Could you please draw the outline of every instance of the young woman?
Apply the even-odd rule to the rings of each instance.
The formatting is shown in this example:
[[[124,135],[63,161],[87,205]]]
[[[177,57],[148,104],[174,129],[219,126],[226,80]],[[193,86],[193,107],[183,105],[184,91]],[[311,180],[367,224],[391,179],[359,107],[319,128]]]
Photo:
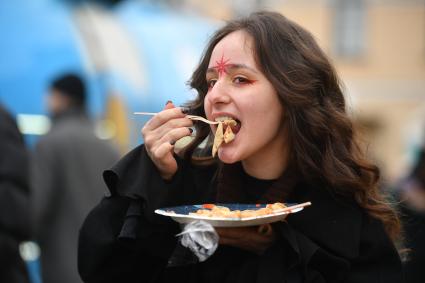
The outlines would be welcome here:
[[[198,93],[198,98],[187,105],[190,113],[203,116],[213,120],[229,117],[237,121],[234,140],[218,147],[217,158],[204,158],[198,146],[216,131],[216,127],[196,122],[195,140],[177,155],[173,151],[175,141],[190,134],[193,123],[182,109],[169,104],[146,124],[142,131],[145,143],[132,151],[115,166],[103,174],[110,193],[88,216],[80,234],[79,257],[80,274],[85,282],[386,282],[402,282],[400,259],[393,243],[397,239],[400,229],[397,215],[380,194],[377,185],[379,170],[364,159],[354,138],[353,127],[346,113],[344,98],[335,71],[311,35],[301,27],[276,12],[257,12],[246,18],[230,22],[214,34],[198,67],[193,74],[191,85]],[[204,262],[177,266],[169,259],[175,251],[180,225],[165,217],[153,214],[155,209],[170,206],[211,202],[267,203],[282,202],[298,203],[311,200],[312,206],[287,217],[286,222],[277,222],[268,227],[216,228],[220,238],[217,251]]]

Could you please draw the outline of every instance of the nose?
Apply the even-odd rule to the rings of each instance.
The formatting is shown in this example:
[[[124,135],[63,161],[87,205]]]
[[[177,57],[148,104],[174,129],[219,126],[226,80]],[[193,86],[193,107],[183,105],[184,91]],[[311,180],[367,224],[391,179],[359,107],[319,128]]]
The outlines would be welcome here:
[[[206,97],[211,105],[224,104],[228,104],[231,100],[230,96],[226,87],[224,81],[219,79],[209,91]]]

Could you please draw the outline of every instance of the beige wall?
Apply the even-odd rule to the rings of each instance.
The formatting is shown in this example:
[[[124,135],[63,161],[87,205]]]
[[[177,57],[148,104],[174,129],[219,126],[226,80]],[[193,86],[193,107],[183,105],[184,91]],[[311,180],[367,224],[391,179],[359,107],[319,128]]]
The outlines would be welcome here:
[[[339,73],[345,85],[348,98],[356,120],[363,129],[364,138],[369,145],[369,153],[380,165],[385,177],[389,181],[393,181],[405,174],[411,163],[412,144],[418,143],[419,129],[425,130],[425,6],[422,1],[367,1],[366,24],[366,50],[362,57],[353,60],[336,57],[331,48],[332,44],[332,16],[334,12],[329,1],[286,1],[276,9],[303,26],[313,33],[322,47],[329,55],[334,62]]]
[[[425,5],[419,2],[405,1],[405,5],[400,1],[379,2],[369,6],[367,18],[367,52],[362,66],[339,65],[343,78],[352,83],[360,92],[356,94],[357,104],[356,110],[358,116],[364,119],[375,120],[381,125],[372,136],[371,143],[372,152],[380,161],[385,174],[389,181],[395,180],[405,174],[411,164],[411,147],[421,126],[425,131]]]
[[[290,19],[301,25],[311,32],[323,49],[326,51],[330,51],[331,35],[331,18],[332,12],[326,4],[325,6],[325,1],[281,1],[285,3],[276,7],[276,10],[280,12]]]

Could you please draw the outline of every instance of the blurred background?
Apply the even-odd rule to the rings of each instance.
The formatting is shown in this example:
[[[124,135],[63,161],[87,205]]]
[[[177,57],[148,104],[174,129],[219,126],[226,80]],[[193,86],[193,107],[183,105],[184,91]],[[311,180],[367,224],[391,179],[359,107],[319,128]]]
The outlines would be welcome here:
[[[176,106],[195,97],[186,83],[195,67],[212,32],[225,21],[261,9],[278,11],[311,31],[335,65],[344,85],[349,109],[370,156],[381,168],[385,184],[390,187],[409,173],[416,162],[425,141],[425,0],[213,0],[160,0],[156,1],[116,0],[15,0],[0,2],[0,100],[16,118],[27,145],[31,149],[40,137],[49,131],[51,123],[46,106],[46,96],[51,80],[63,72],[75,72],[85,78],[89,92],[88,110],[96,122],[96,133],[99,138],[115,142],[122,155],[141,142],[140,130],[147,118],[133,115],[135,111],[157,112],[161,110],[167,100],[172,100]]]
[[[153,1],[117,0],[91,1],[39,0],[35,1],[15,0],[0,2],[0,99],[17,117],[20,128],[30,146],[50,128],[44,105],[44,98],[49,80],[60,72],[73,71],[80,73],[88,80],[90,95],[90,112],[96,118],[99,137],[114,140],[124,152],[140,142],[140,128],[146,120],[131,114],[135,111],[159,111],[168,99],[172,99],[177,105],[194,97],[186,83],[201,54],[209,35],[225,20],[260,9],[268,9],[281,12],[311,31],[334,62],[345,86],[350,108],[373,157],[379,164],[389,182],[405,174],[414,160],[417,149],[424,139],[425,119],[425,0],[237,0],[231,1],[171,0]]]

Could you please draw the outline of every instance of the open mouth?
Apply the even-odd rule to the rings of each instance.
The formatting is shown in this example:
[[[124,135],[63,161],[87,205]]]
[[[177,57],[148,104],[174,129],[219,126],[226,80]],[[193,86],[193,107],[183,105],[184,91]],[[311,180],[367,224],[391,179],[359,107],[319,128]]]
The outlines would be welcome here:
[[[226,131],[229,126],[230,128],[234,134],[236,134],[240,131],[241,127],[241,123],[238,119],[228,116],[226,116],[216,117],[215,121],[223,123],[223,130]]]
[[[231,117],[225,116],[221,116],[223,117],[218,117],[214,120],[218,122],[220,122],[219,123],[216,130],[212,151],[213,158],[214,157],[222,143],[229,143],[235,139],[236,134],[240,131],[241,127],[241,122],[238,120]]]

